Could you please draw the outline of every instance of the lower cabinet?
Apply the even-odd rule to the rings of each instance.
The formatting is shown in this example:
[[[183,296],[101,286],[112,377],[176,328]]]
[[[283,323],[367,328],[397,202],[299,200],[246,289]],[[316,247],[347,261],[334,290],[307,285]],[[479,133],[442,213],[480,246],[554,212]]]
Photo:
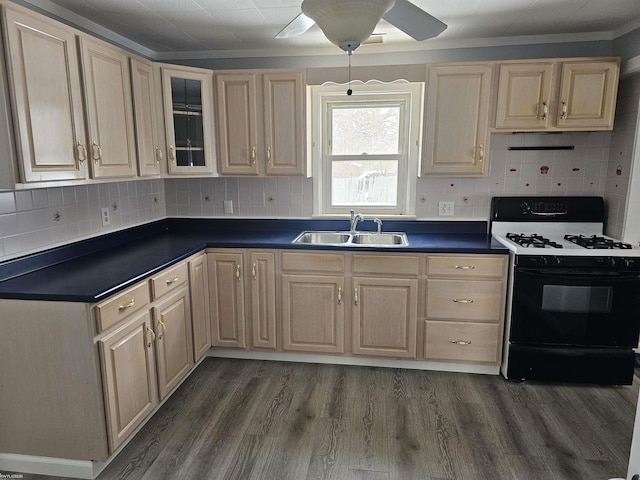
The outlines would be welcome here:
[[[204,252],[197,255],[193,258],[187,261],[189,280],[189,289],[191,305],[191,311],[193,335],[193,341],[194,363],[197,363],[204,356],[211,346],[211,324],[209,310],[209,297],[207,257]]]
[[[276,253],[272,251],[252,251],[248,253],[250,269],[251,269],[249,284],[250,298],[250,306],[249,310],[251,334],[251,347],[272,350],[277,349],[277,330],[276,325],[277,321],[276,298]]]
[[[230,250],[208,252],[207,256],[209,283],[209,288],[212,340],[212,346],[219,347],[246,348],[245,331],[245,312],[244,255],[242,251]]]
[[[148,416],[158,403],[158,394],[156,376],[155,345],[150,312],[148,310],[134,316],[122,326],[98,342],[102,367],[109,450],[114,451]]]

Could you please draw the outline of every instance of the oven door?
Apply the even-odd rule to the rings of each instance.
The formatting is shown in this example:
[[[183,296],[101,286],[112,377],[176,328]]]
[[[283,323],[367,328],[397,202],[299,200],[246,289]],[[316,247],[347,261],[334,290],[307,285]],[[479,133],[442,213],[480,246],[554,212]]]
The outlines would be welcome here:
[[[556,345],[610,347],[637,347],[640,327],[640,271],[624,272],[612,270],[549,268],[533,268],[515,267],[510,342],[537,345]]]

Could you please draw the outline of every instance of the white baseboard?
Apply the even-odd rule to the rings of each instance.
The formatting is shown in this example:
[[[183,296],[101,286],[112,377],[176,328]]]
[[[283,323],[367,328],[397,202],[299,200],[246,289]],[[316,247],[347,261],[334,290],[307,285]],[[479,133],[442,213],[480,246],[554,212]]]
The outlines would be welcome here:
[[[348,365],[426,370],[480,374],[499,375],[500,366],[492,366],[455,363],[387,359],[363,357],[355,357],[294,353],[221,349],[212,348],[207,355],[212,357],[280,361],[311,363]]]
[[[0,453],[0,473],[7,472],[17,472],[31,474],[87,479],[93,480],[97,477],[106,465],[100,462],[85,461],[17,454]]]

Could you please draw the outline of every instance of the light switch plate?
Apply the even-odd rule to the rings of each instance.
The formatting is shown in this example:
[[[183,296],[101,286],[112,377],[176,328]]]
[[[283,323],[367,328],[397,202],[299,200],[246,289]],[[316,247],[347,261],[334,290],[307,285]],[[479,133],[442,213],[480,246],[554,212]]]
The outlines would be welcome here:
[[[439,204],[438,211],[438,215],[441,216],[453,216],[454,214],[454,203],[456,202],[450,201],[440,201]]]

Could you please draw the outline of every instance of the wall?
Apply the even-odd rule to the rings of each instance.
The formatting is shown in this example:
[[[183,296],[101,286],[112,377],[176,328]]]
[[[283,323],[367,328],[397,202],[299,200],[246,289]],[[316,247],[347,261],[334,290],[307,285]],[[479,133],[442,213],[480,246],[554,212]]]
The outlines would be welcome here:
[[[534,134],[492,135],[489,176],[479,178],[457,178],[432,177],[417,180],[416,216],[420,219],[436,219],[438,201],[456,201],[454,219],[488,219],[490,196],[503,195],[543,194],[565,195],[569,194],[600,195],[604,193],[611,136],[610,132],[578,132],[557,134]],[[313,212],[313,180],[299,178],[253,178],[165,179],[167,216],[211,217],[224,215],[223,200],[233,200],[234,216],[249,217],[286,217],[309,218]],[[509,146],[542,146],[572,145],[576,149],[568,151],[508,151]]]
[[[9,192],[0,192],[0,258],[9,258],[50,247],[163,218],[166,214],[163,179],[146,180],[50,188]],[[109,207],[111,214],[111,225],[102,227],[100,209],[104,207]]]

